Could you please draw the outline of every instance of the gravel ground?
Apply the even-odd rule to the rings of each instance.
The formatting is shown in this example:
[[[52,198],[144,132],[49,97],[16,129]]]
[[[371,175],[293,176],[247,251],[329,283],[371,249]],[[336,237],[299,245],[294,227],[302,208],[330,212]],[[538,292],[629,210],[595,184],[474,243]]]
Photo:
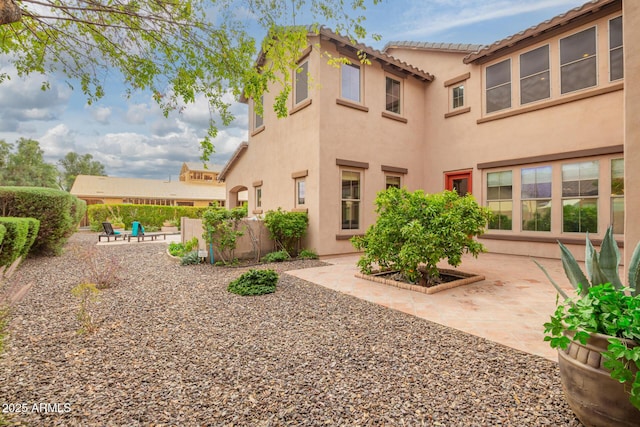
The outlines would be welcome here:
[[[242,297],[226,292],[226,285],[248,268],[218,268],[207,265],[181,266],[167,256],[165,244],[142,244],[95,246],[96,234],[78,233],[72,237],[62,257],[28,259],[11,280],[34,284],[25,299],[13,308],[7,349],[0,359],[0,400],[3,412],[15,411],[17,403],[27,412],[3,415],[11,425],[117,426],[121,425],[234,426],[580,426],[562,397],[557,364],[468,334],[329,290],[282,273],[276,293],[258,297]],[[87,275],[87,264],[80,255],[91,250],[102,263],[116,263],[121,281],[114,287],[103,290],[91,311],[100,327],[94,334],[78,334],[78,301],[69,291]],[[298,261],[262,266],[280,271],[322,265],[320,261]]]

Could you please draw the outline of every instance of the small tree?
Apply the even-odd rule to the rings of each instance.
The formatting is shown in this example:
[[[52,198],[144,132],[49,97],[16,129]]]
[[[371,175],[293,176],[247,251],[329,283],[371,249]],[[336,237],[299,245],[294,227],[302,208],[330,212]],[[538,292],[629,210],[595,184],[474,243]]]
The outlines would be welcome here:
[[[425,194],[421,189],[412,193],[404,189],[391,188],[377,194],[376,202],[377,222],[369,228],[364,236],[357,236],[351,239],[354,246],[365,253],[357,263],[362,272],[370,273],[375,265],[383,269],[397,269],[409,281],[416,282],[420,277],[419,267],[424,266],[429,277],[434,278],[440,276],[436,265],[445,258],[451,266],[458,266],[461,262],[462,254],[468,252],[476,256],[486,249],[473,238],[482,234],[490,216],[488,208],[480,207],[471,195],[460,197],[456,192],[446,191],[436,194]]]
[[[306,233],[308,225],[308,217],[306,213],[302,212],[287,212],[279,208],[275,211],[271,210],[266,213],[264,221],[272,239],[274,240],[276,246],[287,252],[291,256],[297,255],[300,240]]]
[[[217,207],[213,207],[207,210],[203,215],[203,225],[205,229],[203,237],[208,244],[213,244],[218,248],[219,254],[225,264],[233,260],[238,238],[245,233],[240,229],[240,221],[247,216],[247,207],[245,206],[229,210]]]

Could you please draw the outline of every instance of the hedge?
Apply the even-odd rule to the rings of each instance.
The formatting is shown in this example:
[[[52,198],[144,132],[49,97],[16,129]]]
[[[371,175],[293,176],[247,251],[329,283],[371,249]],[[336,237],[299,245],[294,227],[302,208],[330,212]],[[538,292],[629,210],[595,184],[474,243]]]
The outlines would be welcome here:
[[[139,221],[145,228],[152,227],[161,228],[165,221],[183,217],[194,218],[201,218],[203,213],[210,207],[172,206],[144,205],[122,204],[97,204],[88,206],[88,215],[90,226],[93,231],[102,231],[102,222],[108,221],[113,222],[115,217],[122,220],[126,228],[130,229],[133,221]]]
[[[0,224],[0,249],[2,244],[6,231],[6,227],[4,225]]]
[[[60,190],[36,187],[0,187],[0,215],[7,217],[35,218],[40,221],[39,231],[31,252],[46,255],[59,255],[68,238],[76,231],[80,221],[86,210],[86,203],[71,194]]]
[[[10,265],[19,257],[28,253],[36,237],[39,226],[39,221],[33,218],[0,217],[0,222],[6,230],[0,248],[0,266],[6,266]]]

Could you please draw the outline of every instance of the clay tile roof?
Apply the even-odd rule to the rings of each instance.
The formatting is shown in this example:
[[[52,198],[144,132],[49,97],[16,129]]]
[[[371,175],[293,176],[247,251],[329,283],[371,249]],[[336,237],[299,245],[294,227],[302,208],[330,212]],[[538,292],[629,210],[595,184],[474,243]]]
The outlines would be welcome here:
[[[406,48],[419,50],[438,51],[454,53],[472,53],[478,51],[485,46],[478,44],[452,43],[433,43],[427,42],[405,41],[390,41],[385,46],[382,51],[385,52],[389,49],[396,48]]]
[[[621,0],[593,0],[539,24],[480,49],[464,58],[463,62],[467,64],[475,62],[486,62],[488,57],[492,56],[504,49],[531,38],[538,37],[543,34],[564,26],[579,19],[595,13],[601,10],[606,6],[621,7]]]

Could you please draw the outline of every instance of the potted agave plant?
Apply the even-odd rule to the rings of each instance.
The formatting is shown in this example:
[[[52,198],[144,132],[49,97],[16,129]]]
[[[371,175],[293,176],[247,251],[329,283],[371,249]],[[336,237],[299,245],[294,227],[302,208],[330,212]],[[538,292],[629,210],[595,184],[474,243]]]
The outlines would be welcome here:
[[[562,387],[570,407],[585,426],[640,426],[640,244],[635,248],[628,267],[628,284],[624,285],[619,276],[620,253],[610,227],[602,240],[599,254],[587,236],[586,242],[585,265],[588,277],[584,273],[570,251],[560,242],[563,269],[578,295],[570,297],[553,280],[541,265],[536,262],[556,288],[563,301],[559,303],[549,322],[545,323],[545,341],[558,350],[558,358]]]

